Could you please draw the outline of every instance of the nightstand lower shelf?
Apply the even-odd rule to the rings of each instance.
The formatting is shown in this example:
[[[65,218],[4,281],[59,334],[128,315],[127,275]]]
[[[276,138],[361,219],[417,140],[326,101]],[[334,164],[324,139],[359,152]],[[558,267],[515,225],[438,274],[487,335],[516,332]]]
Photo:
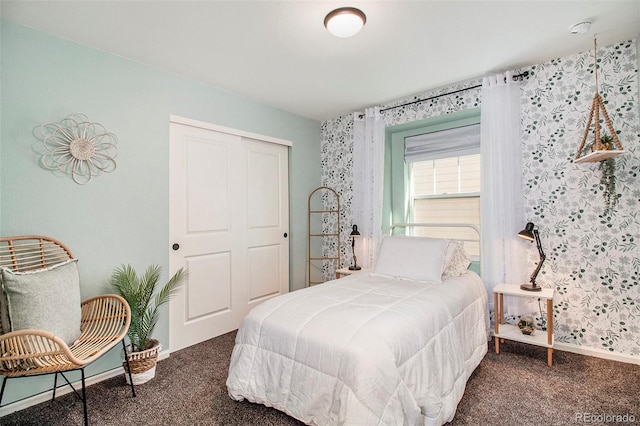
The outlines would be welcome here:
[[[505,339],[535,345],[547,348],[547,363],[550,368],[552,365],[554,338],[553,333],[553,289],[544,289],[539,292],[530,292],[520,289],[518,285],[499,284],[494,288],[495,328],[494,332],[495,348],[496,354],[499,354],[501,340]],[[517,326],[504,323],[504,295],[519,297],[536,298],[546,301],[547,319],[547,331],[538,330],[532,335],[524,335]]]
[[[499,333],[494,335],[499,338],[540,346],[548,348],[553,348],[553,345],[547,342],[547,332],[539,330],[533,335],[524,335],[517,326],[508,324],[501,324]]]

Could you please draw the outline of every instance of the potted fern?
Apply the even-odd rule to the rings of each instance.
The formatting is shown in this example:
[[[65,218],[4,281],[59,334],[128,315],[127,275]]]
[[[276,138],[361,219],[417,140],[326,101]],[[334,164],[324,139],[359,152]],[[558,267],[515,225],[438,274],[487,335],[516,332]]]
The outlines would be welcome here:
[[[134,385],[145,383],[154,377],[158,353],[161,348],[160,342],[151,336],[159,318],[159,307],[167,303],[182,283],[186,275],[182,267],[170,278],[168,282],[158,289],[158,285],[161,271],[160,266],[154,265],[149,266],[143,275],[139,276],[131,265],[123,265],[112,272],[111,285],[128,303],[131,309],[131,323],[127,335],[131,344],[127,347],[126,354]],[[127,362],[123,362],[123,366],[127,371]],[[127,381],[129,381],[129,375],[125,374]]]

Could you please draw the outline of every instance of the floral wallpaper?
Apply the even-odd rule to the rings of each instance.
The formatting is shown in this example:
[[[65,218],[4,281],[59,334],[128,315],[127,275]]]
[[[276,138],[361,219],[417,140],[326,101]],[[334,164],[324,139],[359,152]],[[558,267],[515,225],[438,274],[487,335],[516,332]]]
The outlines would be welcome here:
[[[573,162],[583,135],[595,90],[593,50],[514,71],[530,71],[521,86],[522,116],[523,177],[526,220],[538,225],[547,259],[537,280],[541,286],[555,288],[554,307],[555,339],[560,342],[635,356],[640,355],[640,217],[638,210],[640,199],[640,123],[638,101],[639,91],[635,40],[598,48],[598,74],[600,92],[626,154],[615,158],[616,191],[619,203],[605,216],[605,203],[599,163],[578,164]],[[322,184],[333,188],[341,197],[342,252],[343,266],[347,266],[351,258],[348,236],[351,224],[350,206],[352,174],[353,115],[346,115],[322,123]],[[475,88],[424,102],[387,110],[384,114],[387,126],[400,124],[480,106],[480,88]],[[382,107],[382,109],[419,99],[478,85],[481,81],[475,80],[408,98]],[[529,255],[529,266],[532,271],[538,259],[537,250],[532,245]],[[538,313],[537,323],[544,326]]]
[[[321,154],[322,185],[332,188],[338,195],[340,199],[340,226],[339,233],[341,237],[340,246],[341,267],[348,267],[351,263],[351,243],[349,236],[353,224],[351,217],[352,185],[353,177],[352,173],[353,151],[353,115],[348,115],[323,122],[321,128],[322,135]],[[335,278],[334,262],[326,262],[323,267],[324,279],[329,280]],[[337,221],[335,215],[325,215],[324,220],[324,229],[337,229]],[[323,251],[325,256],[330,256],[334,248],[328,238],[324,240]]]
[[[528,219],[539,225],[547,260],[538,279],[542,286],[555,288],[554,305],[556,341],[640,356],[640,217],[638,213],[640,198],[640,146],[640,120],[638,116],[638,92],[636,47],[634,42],[625,42],[598,49],[598,76],[600,93],[621,143],[627,153],[615,158],[617,205],[609,214],[605,214],[604,186],[600,182],[602,174],[600,163],[573,163],[583,136],[595,91],[593,51],[558,59],[531,67],[532,76],[523,83],[521,100],[525,211]],[[537,253],[531,252],[530,265],[537,261]],[[593,142],[593,136],[589,135],[587,145]]]

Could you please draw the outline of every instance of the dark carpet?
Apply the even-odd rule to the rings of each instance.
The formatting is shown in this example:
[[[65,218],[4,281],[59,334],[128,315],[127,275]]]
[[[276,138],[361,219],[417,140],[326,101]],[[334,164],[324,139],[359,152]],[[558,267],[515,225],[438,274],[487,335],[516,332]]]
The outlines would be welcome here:
[[[495,355],[491,341],[488,353],[467,383],[467,387],[451,425],[568,425],[573,424],[606,425],[640,423],[640,365],[628,364],[555,350],[553,368],[546,367],[546,349],[506,341],[501,347],[501,355]],[[158,362],[156,379],[137,387],[137,397],[133,398],[122,375],[91,386],[87,389],[89,421],[93,425],[302,425],[297,421],[276,410],[261,405],[231,400],[227,394],[225,383],[235,336],[233,332],[174,353],[168,359]],[[1,425],[83,425],[82,405],[72,393],[0,418]]]

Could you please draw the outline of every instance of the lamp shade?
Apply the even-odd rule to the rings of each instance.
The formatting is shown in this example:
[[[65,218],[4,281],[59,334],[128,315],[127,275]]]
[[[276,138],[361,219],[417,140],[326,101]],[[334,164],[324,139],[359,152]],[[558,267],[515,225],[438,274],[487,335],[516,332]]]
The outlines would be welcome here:
[[[361,10],[351,7],[343,7],[331,11],[325,18],[324,25],[330,33],[337,37],[346,38],[353,36],[360,31],[366,22],[366,16]]]
[[[533,232],[534,228],[534,224],[532,222],[528,222],[525,227],[525,229],[519,232],[518,236],[527,240],[534,241],[535,237]]]

